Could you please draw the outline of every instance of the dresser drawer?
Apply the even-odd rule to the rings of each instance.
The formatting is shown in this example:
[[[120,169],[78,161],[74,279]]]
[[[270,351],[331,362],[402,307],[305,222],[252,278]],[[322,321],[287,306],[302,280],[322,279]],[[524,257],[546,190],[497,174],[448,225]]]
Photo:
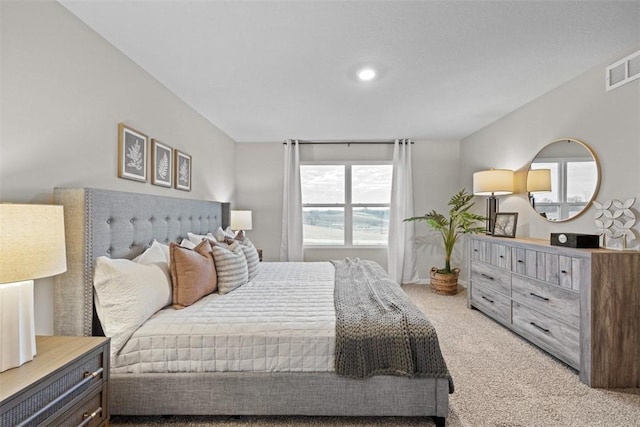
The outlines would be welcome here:
[[[551,318],[547,315],[523,305],[513,300],[512,309],[513,329],[535,344],[557,357],[576,369],[580,369],[580,346],[579,342],[580,336],[579,330],[570,326],[564,322]]]
[[[473,282],[471,289],[471,299],[472,305],[498,321],[506,325],[510,325],[511,321],[511,306],[509,297],[506,296],[499,293],[494,290],[479,283]]]
[[[554,285],[549,285],[539,281],[514,274],[512,277],[512,298],[521,303],[538,310],[543,314],[553,316],[566,322],[576,328],[580,327],[580,294],[575,292],[569,291]]]
[[[490,246],[490,263],[496,266],[507,270],[511,270],[511,247],[507,246],[503,244],[492,243]]]
[[[471,261],[471,281],[475,283],[481,283],[505,295],[510,296],[511,288],[511,272],[498,268],[495,266],[477,261]]]

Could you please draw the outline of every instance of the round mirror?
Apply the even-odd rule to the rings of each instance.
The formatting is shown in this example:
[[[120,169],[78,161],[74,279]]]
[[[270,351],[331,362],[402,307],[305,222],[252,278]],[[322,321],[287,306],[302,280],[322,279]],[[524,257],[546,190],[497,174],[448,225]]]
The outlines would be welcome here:
[[[558,222],[570,220],[584,212],[596,195],[600,184],[600,165],[594,152],[584,143],[575,139],[561,139],[553,142],[544,147],[531,162],[527,176],[527,190],[531,206],[540,215],[550,221]]]

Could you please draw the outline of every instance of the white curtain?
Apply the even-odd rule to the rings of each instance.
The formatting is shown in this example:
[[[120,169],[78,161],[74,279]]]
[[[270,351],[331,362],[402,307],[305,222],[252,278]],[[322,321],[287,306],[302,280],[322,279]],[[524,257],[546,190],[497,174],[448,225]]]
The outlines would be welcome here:
[[[401,139],[394,142],[393,168],[389,228],[388,257],[388,272],[390,277],[398,283],[415,283],[419,281],[417,269],[415,242],[415,227],[413,223],[403,222],[404,219],[414,216],[411,147],[411,140]]]
[[[280,256],[280,261],[303,261],[303,238],[302,215],[300,164],[299,145],[297,140],[287,140],[284,145],[284,169],[283,192],[282,235],[281,239]]]

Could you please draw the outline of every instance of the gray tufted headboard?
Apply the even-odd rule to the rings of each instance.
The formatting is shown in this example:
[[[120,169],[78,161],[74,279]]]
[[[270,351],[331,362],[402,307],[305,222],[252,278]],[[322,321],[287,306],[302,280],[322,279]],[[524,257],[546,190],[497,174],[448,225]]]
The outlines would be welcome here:
[[[226,227],[229,223],[229,203],[175,198],[88,188],[54,188],[54,203],[64,206],[67,258],[67,272],[55,278],[54,303],[54,334],[59,335],[92,335],[97,333],[99,325],[94,320],[93,295],[93,275],[95,258],[102,256],[131,259],[142,253],[155,239],[162,243],[179,242],[189,232],[204,234],[215,231],[219,226]]]

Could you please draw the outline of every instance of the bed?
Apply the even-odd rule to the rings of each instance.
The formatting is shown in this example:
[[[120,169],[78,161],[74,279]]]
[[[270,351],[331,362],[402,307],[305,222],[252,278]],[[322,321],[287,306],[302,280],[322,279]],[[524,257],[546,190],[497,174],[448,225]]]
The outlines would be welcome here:
[[[390,375],[377,375],[364,379],[355,379],[335,374],[333,360],[323,356],[334,351],[331,346],[318,345],[323,348],[321,357],[303,370],[249,371],[228,370],[211,372],[201,366],[191,373],[165,366],[164,372],[149,372],[148,368],[112,366],[110,382],[111,414],[130,415],[298,415],[323,416],[432,416],[438,425],[444,425],[448,410],[448,399],[451,388],[450,377],[409,377]],[[54,302],[54,332],[58,335],[103,335],[102,329],[95,313],[93,285],[95,262],[98,257],[132,259],[141,254],[154,240],[165,243],[178,242],[189,233],[209,234],[229,224],[229,205],[224,203],[183,199],[88,188],[55,188],[53,201],[65,207],[66,238],[68,271],[55,279]],[[320,337],[335,326],[330,319],[326,320],[317,333]],[[263,275],[275,274],[275,263],[264,263]],[[215,295],[202,300],[214,305],[219,303]],[[326,264],[315,275],[327,275]],[[248,286],[243,292],[253,289]]]

